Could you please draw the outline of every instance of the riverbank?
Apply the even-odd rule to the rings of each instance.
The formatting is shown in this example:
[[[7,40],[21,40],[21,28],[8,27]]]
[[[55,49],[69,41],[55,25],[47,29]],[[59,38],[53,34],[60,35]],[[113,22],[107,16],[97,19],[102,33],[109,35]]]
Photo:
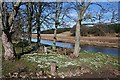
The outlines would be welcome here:
[[[117,37],[113,37],[103,36],[105,37],[101,36],[97,36],[99,37],[81,37],[80,43],[82,44],[80,45],[88,45],[99,46],[103,47],[101,46],[106,47],[112,47],[119,48],[120,45],[118,44],[119,42],[119,38]],[[61,42],[70,43],[75,43],[75,37],[73,36],[62,34],[57,34],[57,41]],[[53,42],[53,39],[54,35],[52,34],[41,34],[41,39],[48,40],[52,40]],[[37,35],[36,34],[32,34],[32,38],[37,38]]]
[[[118,78],[119,74],[120,76],[120,70],[119,72],[118,68],[120,65],[118,63],[118,57],[114,57],[107,55],[105,55],[101,53],[94,53],[83,51],[81,51],[79,56],[81,56],[75,59],[68,57],[70,56],[58,54],[52,53],[46,54],[42,53],[38,52],[40,53],[25,54],[20,60],[10,61],[3,61],[3,77],[6,78],[28,78],[32,79],[49,78]],[[51,75],[50,69],[51,63],[51,62],[55,62],[58,68],[57,69],[56,74],[55,76]]]
[[[118,78],[119,74],[120,76],[120,72],[118,69],[120,66],[120,65],[118,62],[119,57],[112,56],[103,54],[104,53],[98,53],[83,51],[81,51],[78,58],[72,58],[71,59],[70,54],[72,51],[71,49],[59,48],[58,49],[55,53],[51,52],[47,54],[41,51],[44,50],[41,45],[41,47],[37,52],[35,51],[30,52],[26,54],[22,55],[20,59],[16,59],[12,61],[13,60],[7,61],[6,62],[3,58],[2,67],[2,77],[5,78],[25,78],[29,79],[52,78]],[[51,75],[51,62],[55,62],[57,66],[57,68],[56,75],[54,76]],[[21,49],[17,43],[15,47],[17,55],[18,54],[21,54],[22,48]],[[32,49],[29,45],[25,47],[24,48],[24,52],[27,52]],[[30,45],[33,46],[34,46],[34,44]]]

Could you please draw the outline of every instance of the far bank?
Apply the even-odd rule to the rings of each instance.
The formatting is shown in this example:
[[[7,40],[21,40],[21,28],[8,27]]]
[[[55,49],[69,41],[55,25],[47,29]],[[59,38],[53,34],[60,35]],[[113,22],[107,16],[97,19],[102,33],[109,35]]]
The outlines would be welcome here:
[[[90,45],[99,46],[108,47],[112,47],[119,48],[120,45],[118,44],[119,42],[119,37],[115,37],[103,36],[89,37],[85,37],[81,36],[81,40],[80,41],[81,45]],[[61,34],[57,34],[57,41],[62,42],[71,43],[75,43],[75,38],[76,37],[67,35],[63,34],[65,35]],[[48,40],[53,40],[53,36],[55,35],[52,34],[41,34],[41,39]],[[37,34],[32,34],[32,38],[37,38]]]

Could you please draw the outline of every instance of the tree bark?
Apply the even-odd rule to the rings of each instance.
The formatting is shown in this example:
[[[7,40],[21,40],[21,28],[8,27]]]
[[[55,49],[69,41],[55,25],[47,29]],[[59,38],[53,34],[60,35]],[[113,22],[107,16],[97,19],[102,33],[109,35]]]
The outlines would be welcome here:
[[[27,10],[28,22],[28,27],[29,25],[28,30],[28,40],[31,45],[32,33],[32,21],[33,11],[33,7],[32,3],[29,3],[25,6],[27,6]]]
[[[41,34],[40,36],[41,32],[40,34],[41,30],[41,21],[40,20],[42,11],[42,7],[43,3],[41,3],[41,2],[37,4],[39,5],[35,7],[36,9],[36,18],[37,30],[37,47],[41,47],[40,46]]]
[[[2,2],[1,9],[2,7],[1,15],[2,13],[2,25],[3,29],[2,38],[2,42],[4,49],[5,52],[4,55],[5,60],[9,60],[15,58],[16,56],[15,49],[12,42],[12,35],[14,32],[14,24],[13,26],[15,19],[15,18],[17,15],[19,8],[21,4],[20,2],[16,2],[13,6],[12,4],[12,10],[11,15],[7,9],[8,7],[7,8],[7,3],[6,2]]]
[[[5,60],[10,60],[14,58],[15,58],[15,52],[13,51],[15,51],[11,40],[10,36],[7,36],[3,31],[2,37],[2,41],[5,52],[4,55]],[[9,37],[9,39],[7,38]]]
[[[40,24],[39,20],[40,20],[38,16],[37,21],[37,47],[39,47],[40,42],[41,38],[40,33],[41,29],[40,31]]]
[[[55,25],[54,36],[53,46],[53,50],[57,49],[56,48],[56,44],[57,36],[57,25]]]
[[[76,28],[75,41],[75,46],[74,50],[73,57],[78,57],[79,56],[80,48],[81,50],[80,45],[80,35],[81,37],[80,32],[81,22],[88,7],[89,7],[91,0],[90,0],[86,6],[85,5],[85,0],[82,0],[81,4],[82,6],[80,12],[78,10],[78,2],[76,2],[76,7],[78,15],[78,20],[77,21]]]
[[[56,3],[56,7],[55,18],[55,27],[54,32],[54,36],[53,41],[54,39],[53,44],[53,50],[57,49],[56,48],[56,44],[57,36],[57,28],[59,24],[58,15],[59,17],[58,9],[59,5],[57,1]]]
[[[41,37],[40,39],[40,26],[38,26],[37,29],[37,45],[39,48],[40,41]]]
[[[31,45],[31,41],[32,33],[32,27],[33,26],[29,25],[28,37],[28,40]]]
[[[76,27],[75,40],[75,46],[73,55],[76,57],[77,57],[79,56],[80,48],[81,50],[80,45],[80,28],[81,24],[80,26],[81,22],[78,21]]]

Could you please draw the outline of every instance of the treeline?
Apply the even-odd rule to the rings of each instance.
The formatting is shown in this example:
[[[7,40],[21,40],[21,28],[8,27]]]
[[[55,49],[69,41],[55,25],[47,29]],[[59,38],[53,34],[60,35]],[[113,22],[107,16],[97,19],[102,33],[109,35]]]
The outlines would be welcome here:
[[[64,33],[62,32],[70,31],[72,29],[70,28],[58,28],[57,30],[57,34]],[[41,34],[54,34],[54,29],[51,29],[47,30],[41,31]]]
[[[91,27],[87,27],[89,26],[82,25],[81,30],[81,36],[87,36],[91,35],[96,36],[106,36],[108,34],[116,33],[120,33],[120,24],[108,24],[110,25],[102,24],[98,24]],[[70,31],[72,34],[72,36],[75,36],[75,26],[73,26],[73,27]],[[118,36],[117,34],[116,36]]]
[[[106,34],[119,33],[120,33],[120,24],[108,24],[110,25],[103,24],[99,24],[97,25],[92,26],[94,27],[90,27],[83,25],[81,28],[81,35],[83,36],[87,36],[91,35],[96,36],[106,36]],[[75,36],[75,28],[76,28],[74,24],[73,28],[58,28],[57,30],[57,34],[64,33],[62,32],[70,31],[72,34],[72,36]],[[45,30],[41,31],[41,34],[54,34],[54,29],[47,29],[49,30]]]

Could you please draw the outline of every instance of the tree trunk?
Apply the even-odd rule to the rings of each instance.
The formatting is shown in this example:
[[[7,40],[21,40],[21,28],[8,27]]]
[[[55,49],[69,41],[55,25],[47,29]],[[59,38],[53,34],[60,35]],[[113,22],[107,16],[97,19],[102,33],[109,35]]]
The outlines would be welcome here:
[[[57,25],[55,25],[54,36],[53,46],[53,50],[57,49],[56,48],[56,44],[57,36]]]
[[[40,30],[41,32],[40,28],[40,24],[41,26],[40,21],[40,17],[41,13],[37,13],[36,19],[37,25],[37,47],[39,47],[40,43],[41,36],[40,35]]]
[[[55,76],[56,75],[57,67],[56,62],[52,62],[51,65],[51,71],[50,71],[52,76]]]
[[[9,60],[15,58],[15,51],[11,40],[11,36],[7,36],[3,31],[2,37],[2,41],[5,52],[4,55],[5,60]],[[9,39],[9,37],[10,37],[10,38]]]
[[[32,20],[33,12],[33,8],[32,3],[27,3],[29,4],[25,6],[27,6],[27,10],[28,22],[29,27],[28,30],[28,40],[31,45],[32,32]]]
[[[78,57],[79,56],[80,48],[81,50],[80,45],[80,30],[81,22],[78,21],[76,27],[75,42],[75,47],[74,51],[73,56]]]
[[[37,29],[37,47],[39,47],[40,41],[41,37],[40,39],[40,26],[38,26]]]
[[[15,51],[14,47],[12,43],[12,35],[14,32],[14,24],[15,18],[17,15],[19,8],[21,4],[20,2],[16,2],[13,6],[13,4],[11,5],[12,7],[11,6],[12,12],[9,13],[7,5],[7,3],[2,2],[2,6],[1,4],[2,10],[2,25],[3,29],[2,38],[2,42],[4,49],[5,52],[4,55],[5,60],[13,59],[13,58],[17,57]]]
[[[28,36],[28,40],[31,45],[31,41],[32,33],[32,27],[30,22],[29,27]]]
[[[86,6],[85,7],[85,2],[86,1],[82,0],[81,5],[81,9],[79,14],[78,9],[78,2],[76,2],[76,7],[78,14],[78,20],[76,25],[76,29],[75,40],[75,46],[74,50],[73,57],[78,57],[79,56],[80,48],[81,50],[80,45],[80,32],[81,22],[85,13],[85,12],[89,6],[91,1],[92,0],[90,0]]]
[[[59,15],[58,10],[58,2],[56,3],[56,7],[55,20],[55,27],[54,32],[54,36],[53,41],[54,39],[53,44],[53,50],[57,49],[56,48],[56,44],[57,36],[57,28],[59,24],[58,15]]]

